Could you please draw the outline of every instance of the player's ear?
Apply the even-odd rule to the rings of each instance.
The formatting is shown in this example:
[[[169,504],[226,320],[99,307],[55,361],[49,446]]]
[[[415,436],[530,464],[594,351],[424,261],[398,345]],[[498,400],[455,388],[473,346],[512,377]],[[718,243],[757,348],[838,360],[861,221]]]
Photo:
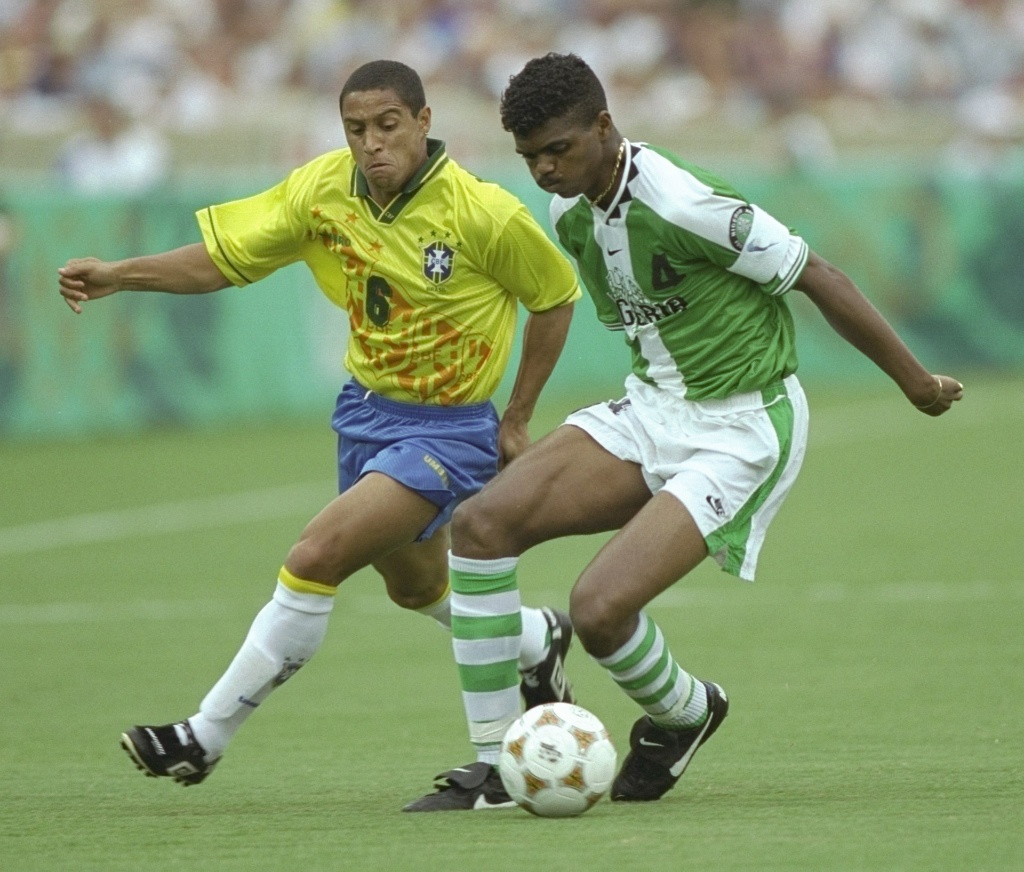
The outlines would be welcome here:
[[[431,111],[429,106],[425,106],[419,113],[418,118],[419,129],[422,134],[425,135],[429,132],[431,124]]]

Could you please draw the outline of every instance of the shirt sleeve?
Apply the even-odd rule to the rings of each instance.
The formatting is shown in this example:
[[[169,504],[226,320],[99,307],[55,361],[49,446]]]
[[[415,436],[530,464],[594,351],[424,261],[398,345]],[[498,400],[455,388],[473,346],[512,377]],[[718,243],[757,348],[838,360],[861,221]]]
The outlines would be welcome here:
[[[518,204],[503,226],[499,227],[487,254],[487,265],[489,272],[496,281],[521,301],[528,311],[541,312],[567,304],[580,298],[581,292],[574,268],[545,233],[524,205]]]
[[[680,249],[754,282],[764,294],[777,295],[788,291],[798,278],[809,254],[805,241],[761,208],[750,203],[729,185],[716,176],[702,172],[699,177],[690,171],[653,160],[653,180],[645,193],[653,202],[652,208],[665,220],[677,228],[676,241]]]
[[[750,205],[749,209],[752,221],[749,234],[744,242],[737,258],[728,269],[759,284],[765,292],[771,295],[779,295],[788,291],[799,276],[808,257],[808,246],[802,238],[794,234],[784,225],[756,205]]]
[[[809,249],[804,240],[758,206],[718,193],[708,193],[699,209],[671,219],[682,231],[678,240],[681,247],[696,256],[709,261],[730,272],[755,282],[763,293],[774,296],[784,294],[796,282],[807,260]]]
[[[306,230],[302,218],[304,211],[301,207],[303,190],[294,173],[279,184],[259,194],[246,198],[208,207],[198,211],[196,215],[208,253],[226,278],[237,286],[248,285],[301,258],[301,247]]]

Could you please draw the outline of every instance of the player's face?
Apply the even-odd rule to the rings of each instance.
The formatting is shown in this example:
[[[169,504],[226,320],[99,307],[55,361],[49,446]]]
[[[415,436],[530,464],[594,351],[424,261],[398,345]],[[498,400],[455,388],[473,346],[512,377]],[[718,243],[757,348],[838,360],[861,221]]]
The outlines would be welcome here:
[[[581,126],[579,122],[567,117],[554,118],[524,137],[514,136],[516,152],[524,158],[535,181],[545,191],[568,198],[580,195],[597,196],[607,183],[607,178],[603,176],[602,167],[605,160],[605,144],[614,129],[608,112],[602,112],[596,121],[586,126]]]
[[[358,166],[366,177],[372,198],[380,205],[386,205],[403,190],[409,180],[427,159],[426,137],[430,127],[430,110],[427,106],[415,116],[391,89],[352,92],[346,95],[341,110],[346,139]]]

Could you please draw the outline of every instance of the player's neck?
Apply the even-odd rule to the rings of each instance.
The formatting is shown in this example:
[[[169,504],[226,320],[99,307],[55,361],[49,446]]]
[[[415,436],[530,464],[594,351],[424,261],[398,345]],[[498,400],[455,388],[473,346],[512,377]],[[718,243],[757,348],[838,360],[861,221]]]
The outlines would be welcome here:
[[[371,200],[382,209],[386,209],[395,198],[400,195],[401,190],[393,192],[391,191],[383,191],[376,189],[372,186],[368,186],[369,195]]]
[[[588,196],[590,203],[594,206],[601,208],[607,206],[611,199],[619,179],[619,175],[626,149],[626,140],[620,137],[615,153],[614,163],[611,170],[610,178],[600,192],[592,197]]]

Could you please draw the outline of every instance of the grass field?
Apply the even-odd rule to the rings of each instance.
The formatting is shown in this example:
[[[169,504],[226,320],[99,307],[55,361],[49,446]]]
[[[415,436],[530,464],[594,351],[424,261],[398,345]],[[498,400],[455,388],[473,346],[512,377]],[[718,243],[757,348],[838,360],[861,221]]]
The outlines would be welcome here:
[[[346,582],[319,657],[249,721],[212,779],[193,789],[141,777],[118,747],[118,733],[133,722],[161,723],[188,715],[233,655],[253,616],[269,596],[282,557],[310,514],[331,495],[333,440],[319,424],[197,433],[176,432],[83,444],[0,445],[0,773],[0,870],[535,870],[1024,870],[1024,572],[1022,568],[1024,380],[968,378],[966,400],[943,420],[919,416],[879,377],[876,390],[835,393],[809,385],[813,437],[802,477],[769,536],[756,585],[744,585],[707,565],[651,607],[683,665],[728,689],[732,714],[674,792],[653,805],[600,804],[578,820],[541,821],[517,810],[474,814],[404,815],[399,807],[427,790],[433,774],[470,759],[448,638],[429,621],[393,608],[370,572]],[[526,602],[565,605],[572,580],[601,540],[586,538],[541,546],[523,559],[521,577]],[[636,709],[577,647],[568,662],[581,702],[600,714],[622,753]]]

